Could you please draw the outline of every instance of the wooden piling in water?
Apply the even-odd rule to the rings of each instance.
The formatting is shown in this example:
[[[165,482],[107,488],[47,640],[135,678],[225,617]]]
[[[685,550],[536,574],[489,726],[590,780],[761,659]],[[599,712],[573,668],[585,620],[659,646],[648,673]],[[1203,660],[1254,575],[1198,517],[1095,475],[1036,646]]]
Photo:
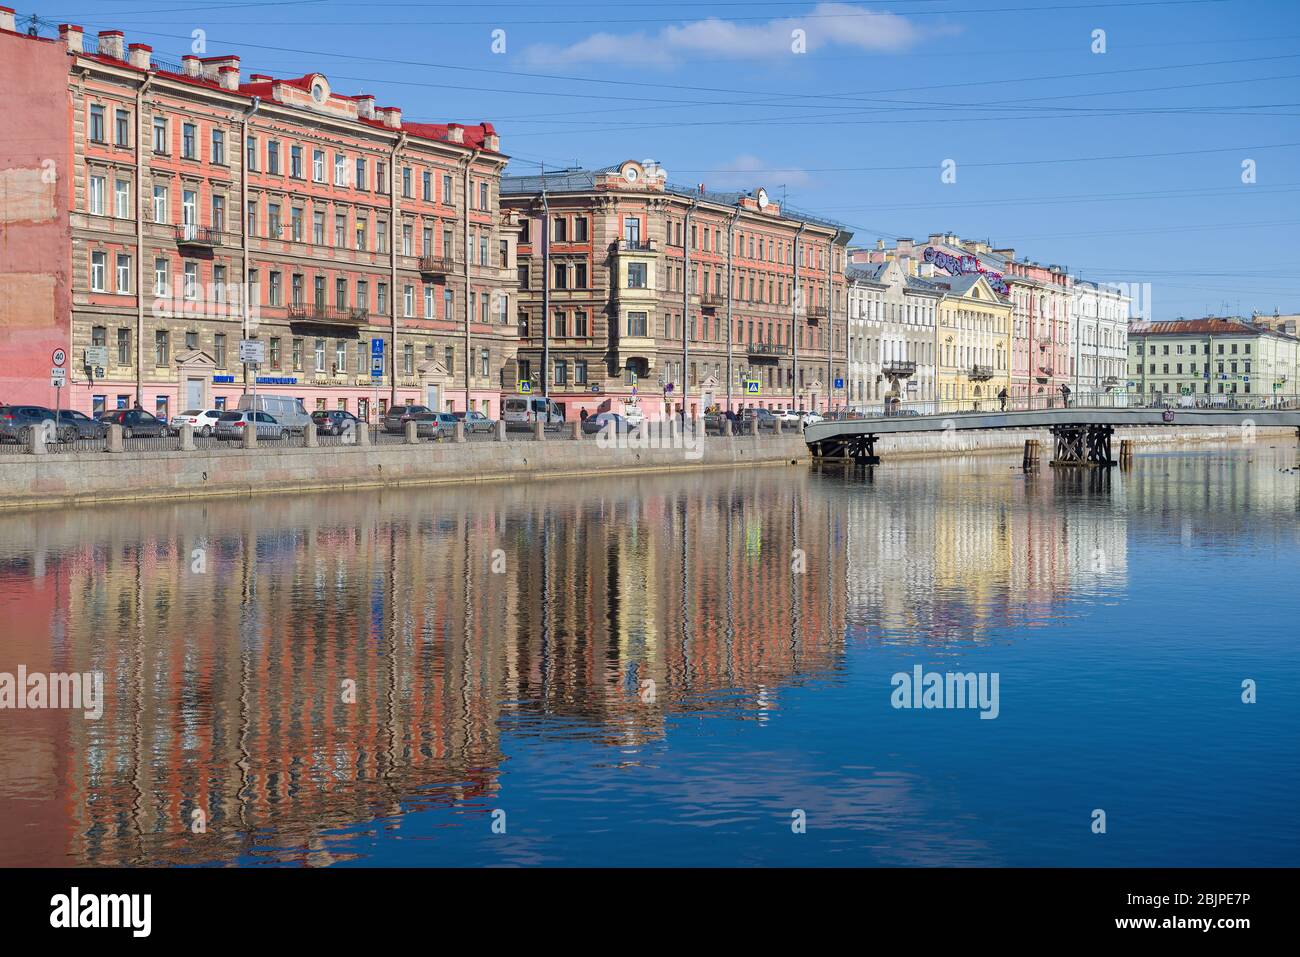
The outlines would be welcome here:
[[[1036,470],[1038,466],[1038,462],[1040,454],[1040,444],[1039,440],[1027,439],[1024,444],[1024,450],[1022,466],[1023,470],[1028,471]]]

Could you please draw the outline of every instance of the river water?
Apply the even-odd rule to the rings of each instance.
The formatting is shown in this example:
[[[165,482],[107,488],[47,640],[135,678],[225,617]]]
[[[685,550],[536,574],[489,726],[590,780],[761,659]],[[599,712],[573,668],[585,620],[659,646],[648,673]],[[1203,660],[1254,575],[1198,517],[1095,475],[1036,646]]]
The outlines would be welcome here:
[[[1253,447],[1140,455],[1130,471],[1023,474],[1008,457],[896,462],[860,472],[799,466],[487,487],[268,497],[0,515],[0,674],[99,673],[103,715],[73,708],[0,710],[0,864],[583,865],[1295,865],[1300,862],[1299,474],[1293,441],[1263,440]],[[946,674],[974,675],[987,694],[960,707],[896,707],[918,669],[943,683],[935,703],[958,704]]]

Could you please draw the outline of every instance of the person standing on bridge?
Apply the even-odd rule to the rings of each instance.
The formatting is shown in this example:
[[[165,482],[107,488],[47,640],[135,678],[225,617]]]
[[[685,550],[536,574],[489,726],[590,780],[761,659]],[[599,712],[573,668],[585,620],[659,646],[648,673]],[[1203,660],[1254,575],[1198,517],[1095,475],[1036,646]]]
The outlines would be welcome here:
[[[1004,387],[998,392],[997,397],[1000,403],[1000,411],[1006,412],[1008,395],[1006,388]]]
[[[1063,404],[1066,408],[1070,407],[1070,399],[1071,391],[1066,383],[1060,386],[1060,390],[1063,400]]]

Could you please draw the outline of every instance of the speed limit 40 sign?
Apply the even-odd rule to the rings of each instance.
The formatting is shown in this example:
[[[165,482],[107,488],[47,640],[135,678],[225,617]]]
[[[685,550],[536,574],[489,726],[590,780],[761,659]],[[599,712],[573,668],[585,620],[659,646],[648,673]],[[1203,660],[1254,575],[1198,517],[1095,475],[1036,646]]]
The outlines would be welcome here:
[[[56,367],[64,367],[66,360],[66,354],[64,349],[60,348],[56,348],[52,354],[52,364]]]

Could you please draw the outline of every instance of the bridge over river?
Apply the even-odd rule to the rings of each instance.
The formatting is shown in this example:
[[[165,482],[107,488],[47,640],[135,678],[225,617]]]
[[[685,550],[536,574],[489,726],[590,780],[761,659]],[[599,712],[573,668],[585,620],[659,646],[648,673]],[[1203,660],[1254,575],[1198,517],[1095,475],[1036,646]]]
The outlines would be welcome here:
[[[1214,427],[1296,428],[1300,439],[1300,396],[1245,398],[1230,405],[1212,403],[1139,406],[1120,403],[1134,398],[1102,396],[1087,402],[1072,402],[1067,406],[1060,398],[1011,401],[1004,412],[997,400],[977,402],[928,403],[924,411],[909,409],[859,418],[836,418],[806,426],[804,438],[815,459],[851,459],[868,465],[880,462],[874,448],[881,435],[977,430],[1047,428],[1054,439],[1053,466],[1111,466],[1116,464],[1111,454],[1111,441],[1117,427]]]

